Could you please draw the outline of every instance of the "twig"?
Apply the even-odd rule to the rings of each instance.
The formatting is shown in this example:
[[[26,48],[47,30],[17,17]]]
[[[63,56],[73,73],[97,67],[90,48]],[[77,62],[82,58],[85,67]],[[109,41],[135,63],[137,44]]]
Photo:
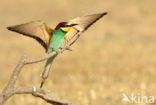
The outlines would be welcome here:
[[[32,64],[34,63],[41,62],[64,51],[70,47],[68,46],[71,46],[79,37],[82,32],[80,32],[72,38],[64,47],[55,52],[53,52],[43,57],[38,58],[34,59],[30,59],[25,56],[21,57],[20,61],[18,63],[13,71],[11,76],[6,86],[3,90],[1,94],[0,95],[0,105],[2,105],[12,96],[16,94],[31,94],[36,97],[38,97],[42,99],[51,104],[56,105],[68,105],[68,103],[64,102],[61,100],[57,100],[48,95],[46,91],[40,88],[32,87],[15,87],[15,84],[23,67],[28,64]]]
[[[23,56],[15,68],[6,87],[4,89],[0,95],[0,105],[4,104],[4,102],[5,102],[12,96],[16,94],[31,94],[36,97],[38,97],[44,100],[49,103],[56,105],[68,105],[68,103],[58,100],[55,99],[48,95],[43,89],[34,87],[15,87],[15,82],[16,84],[17,78],[18,78],[23,66],[26,64],[27,64],[25,56],[24,58]]]

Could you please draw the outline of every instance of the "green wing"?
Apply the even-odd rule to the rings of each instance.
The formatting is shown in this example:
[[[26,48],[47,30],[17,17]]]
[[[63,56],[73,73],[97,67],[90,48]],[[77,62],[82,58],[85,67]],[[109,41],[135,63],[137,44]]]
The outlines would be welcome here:
[[[108,13],[106,12],[103,13],[95,14],[79,17],[75,18],[69,21],[68,24],[78,24],[74,26],[73,26],[67,34],[65,35],[64,40],[64,45],[69,41],[76,35],[78,35],[79,32],[84,32],[85,31],[92,25],[101,18]]]
[[[23,24],[12,26],[7,27],[8,30],[16,32],[32,38],[37,40],[45,49],[47,51],[48,44],[49,42],[50,36],[53,30],[44,23],[45,22],[39,21],[33,21]]]

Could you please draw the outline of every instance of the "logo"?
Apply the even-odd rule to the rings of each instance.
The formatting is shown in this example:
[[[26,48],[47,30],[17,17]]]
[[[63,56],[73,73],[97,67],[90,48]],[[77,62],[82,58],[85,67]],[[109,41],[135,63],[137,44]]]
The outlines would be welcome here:
[[[122,93],[122,102],[125,103],[131,103],[135,104],[133,103],[137,104],[141,104],[146,103],[151,104],[155,103],[155,97],[153,96],[148,96],[140,94],[135,94],[131,93],[131,94]]]

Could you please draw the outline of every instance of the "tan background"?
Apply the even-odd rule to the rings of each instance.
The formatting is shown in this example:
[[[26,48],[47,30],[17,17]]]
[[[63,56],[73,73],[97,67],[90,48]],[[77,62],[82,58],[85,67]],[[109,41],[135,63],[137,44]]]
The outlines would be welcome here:
[[[103,18],[99,21],[86,32],[82,36],[72,47],[73,51],[71,52],[67,51],[60,55],[55,61],[53,65],[53,71],[51,72],[45,87],[51,90],[52,94],[57,97],[73,103],[73,105],[124,105],[121,101],[122,96],[122,92],[129,94],[133,93],[135,94],[139,93],[145,95],[149,95],[156,96],[156,23],[156,0],[41,0],[1,0],[0,3],[0,68],[0,89],[2,90],[8,79],[13,69],[22,55],[27,55],[31,57],[38,57],[45,54],[44,51],[40,45],[32,39],[24,37],[18,34],[6,30],[6,26],[19,24],[34,20],[42,20],[52,26],[62,20],[68,20],[78,16],[108,11],[108,15]],[[44,62],[30,66],[26,66],[23,71],[17,84],[23,86],[26,85],[39,85],[40,80],[39,76],[43,68]],[[45,102],[27,95],[23,96],[16,96],[10,99],[5,105],[45,105]]]

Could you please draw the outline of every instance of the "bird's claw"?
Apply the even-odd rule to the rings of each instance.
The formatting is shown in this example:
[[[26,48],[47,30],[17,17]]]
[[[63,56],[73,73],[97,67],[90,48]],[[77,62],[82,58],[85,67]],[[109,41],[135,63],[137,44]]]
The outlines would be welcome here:
[[[60,48],[57,53],[63,53],[63,49],[62,51],[63,48]]]
[[[71,51],[73,50],[69,47],[67,47],[66,50]]]
[[[56,52],[59,53],[63,53],[63,51],[64,51],[62,47]],[[72,51],[72,49],[70,47],[66,47],[65,50]]]

